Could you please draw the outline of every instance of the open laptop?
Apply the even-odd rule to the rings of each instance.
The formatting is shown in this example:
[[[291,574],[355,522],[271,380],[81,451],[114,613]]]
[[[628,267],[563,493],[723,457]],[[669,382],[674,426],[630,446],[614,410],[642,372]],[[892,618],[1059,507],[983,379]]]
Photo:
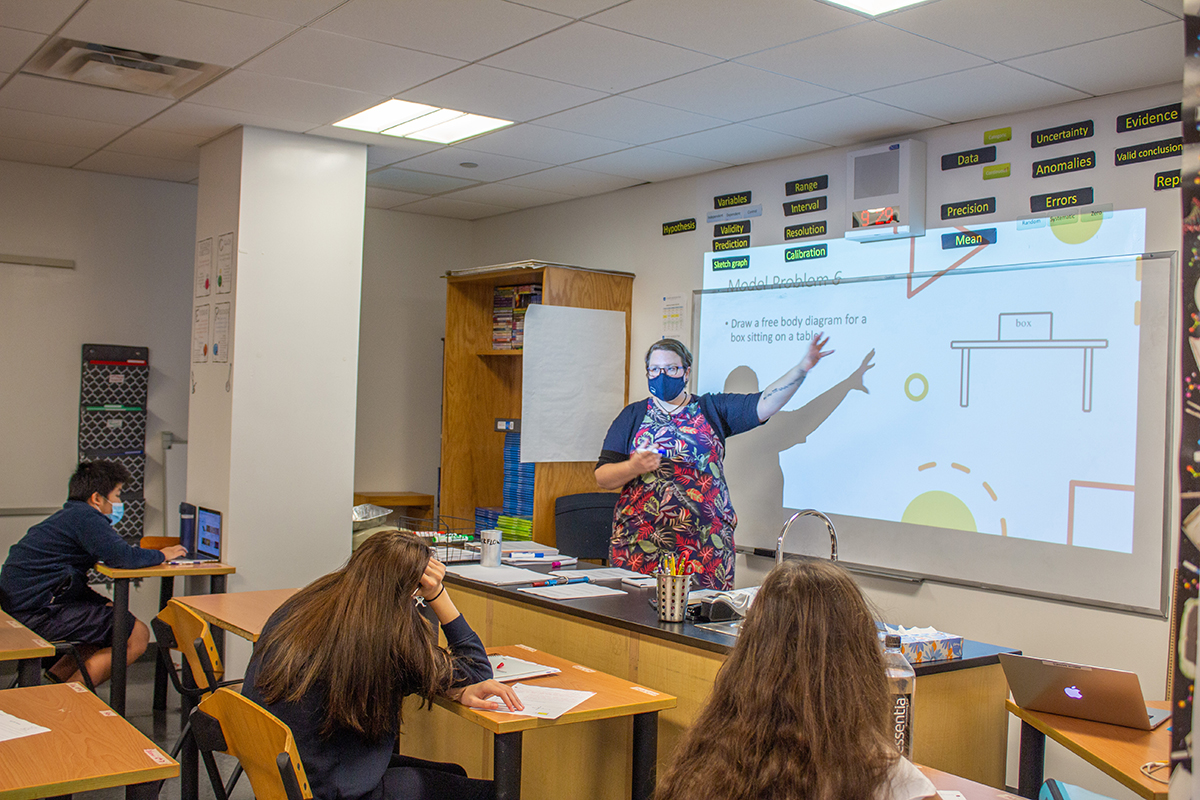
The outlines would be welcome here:
[[[188,504],[181,504],[180,544],[189,551],[185,556],[175,559],[170,563],[179,564],[213,563],[220,561],[222,526],[222,512]],[[189,521],[187,512],[194,509],[194,518]]]
[[[999,657],[1015,703],[1021,708],[1145,730],[1151,730],[1170,718],[1171,711],[1146,707],[1137,674],[1131,672],[1011,654],[1001,653]]]

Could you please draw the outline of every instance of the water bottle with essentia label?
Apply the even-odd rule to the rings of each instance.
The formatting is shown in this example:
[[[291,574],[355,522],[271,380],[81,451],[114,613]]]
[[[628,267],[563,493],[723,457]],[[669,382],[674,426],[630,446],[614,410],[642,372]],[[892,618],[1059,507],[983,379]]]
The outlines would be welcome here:
[[[912,752],[912,706],[915,683],[915,672],[901,651],[901,637],[896,634],[888,634],[885,639],[884,661],[892,700],[891,710],[889,716],[889,730],[894,745],[901,755],[911,760]]]

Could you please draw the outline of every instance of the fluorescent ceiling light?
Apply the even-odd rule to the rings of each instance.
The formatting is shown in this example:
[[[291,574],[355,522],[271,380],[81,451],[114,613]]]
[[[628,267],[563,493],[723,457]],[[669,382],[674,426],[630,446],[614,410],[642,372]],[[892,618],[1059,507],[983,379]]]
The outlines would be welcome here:
[[[878,15],[921,3],[928,0],[824,0],[828,3],[840,6],[872,16]]]
[[[390,99],[374,107],[337,122],[334,126],[393,136],[410,138],[444,144],[449,144],[513,124],[509,121],[394,99]]]
[[[408,137],[415,133],[425,130],[431,127],[463,116],[464,112],[447,109],[436,109],[432,112],[382,131],[385,135],[401,137]]]
[[[334,126],[378,133],[414,119],[437,111],[437,107],[393,99],[389,99],[383,103],[335,123]]]
[[[442,123],[416,133],[410,134],[409,138],[444,144],[449,144],[503,127],[514,124],[509,121],[471,114],[466,114],[460,117]]]

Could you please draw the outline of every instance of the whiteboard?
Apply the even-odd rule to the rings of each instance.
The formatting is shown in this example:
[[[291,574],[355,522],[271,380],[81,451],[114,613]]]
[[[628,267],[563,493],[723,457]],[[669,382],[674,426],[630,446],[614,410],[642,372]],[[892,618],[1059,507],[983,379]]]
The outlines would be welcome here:
[[[1140,258],[1145,215],[1139,210],[1108,212],[1087,230],[1078,217],[1063,231],[1046,219],[989,224],[984,247],[946,247],[963,229],[932,231],[921,240],[875,244],[829,241],[821,255],[796,266],[796,244],[750,249],[746,268],[712,269],[725,256],[706,256],[706,290],[697,300],[698,391],[757,391],[799,361],[813,334],[824,329],[835,352],[814,369],[791,402],[767,425],[729,441],[725,466],[738,518],[737,543],[771,550],[791,509],[816,508],[835,519],[842,560],[889,572],[1158,613],[1162,604],[1168,427],[1174,273],[1172,258]],[[786,550],[828,556],[828,536],[799,526]]]

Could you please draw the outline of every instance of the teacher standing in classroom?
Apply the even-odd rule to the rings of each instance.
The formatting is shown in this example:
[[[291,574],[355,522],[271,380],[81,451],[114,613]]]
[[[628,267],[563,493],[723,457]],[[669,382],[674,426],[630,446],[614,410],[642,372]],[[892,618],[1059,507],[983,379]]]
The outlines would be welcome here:
[[[752,394],[693,394],[687,390],[693,359],[686,346],[674,339],[662,339],[651,345],[644,359],[651,397],[625,406],[609,428],[595,472],[597,483],[604,489],[622,489],[615,507],[610,552],[610,564],[650,575],[664,569],[672,557],[680,568],[692,571],[696,588],[733,589],[735,557],[733,535],[737,521],[722,468],[726,438],[764,423],[793,397],[808,372],[833,351],[824,351],[829,337],[815,335],[802,361],[761,392]]]

